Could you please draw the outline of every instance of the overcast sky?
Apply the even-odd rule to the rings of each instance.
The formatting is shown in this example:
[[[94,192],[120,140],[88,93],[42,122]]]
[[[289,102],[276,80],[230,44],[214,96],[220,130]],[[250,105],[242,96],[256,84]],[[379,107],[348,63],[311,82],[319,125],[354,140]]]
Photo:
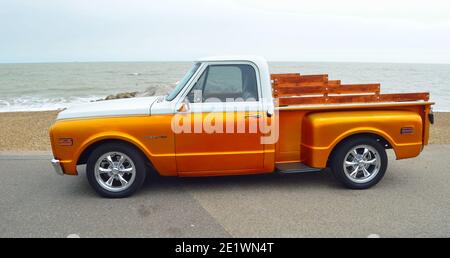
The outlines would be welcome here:
[[[190,60],[209,55],[244,54],[257,54],[274,61],[340,61],[450,63],[450,0],[370,0],[343,0],[335,1],[313,0],[300,1],[276,0],[237,0],[233,1],[193,0],[164,0],[158,1],[126,0],[0,0],[0,62],[117,61]]]

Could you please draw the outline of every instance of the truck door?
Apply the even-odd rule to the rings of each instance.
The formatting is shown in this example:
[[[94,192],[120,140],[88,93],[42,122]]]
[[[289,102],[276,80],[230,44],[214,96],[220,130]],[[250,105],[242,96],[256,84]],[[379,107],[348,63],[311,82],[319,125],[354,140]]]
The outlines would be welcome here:
[[[263,168],[264,146],[261,142],[261,135],[258,125],[259,121],[265,114],[260,105],[261,96],[259,79],[255,67],[248,63],[233,64],[221,63],[211,63],[204,70],[202,74],[183,99],[186,103],[183,110],[178,110],[183,120],[180,124],[186,129],[190,124],[190,132],[175,133],[175,147],[177,167],[180,175],[197,175],[205,174],[212,175],[249,173],[259,171]]]

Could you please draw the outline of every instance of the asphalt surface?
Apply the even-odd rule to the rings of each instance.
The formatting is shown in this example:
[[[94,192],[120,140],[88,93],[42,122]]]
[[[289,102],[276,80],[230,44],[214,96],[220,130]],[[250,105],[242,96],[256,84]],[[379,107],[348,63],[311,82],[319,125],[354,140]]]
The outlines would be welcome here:
[[[151,177],[137,194],[128,199],[106,199],[98,197],[90,188],[84,173],[77,177],[55,175],[49,162],[50,155],[41,154],[0,154],[0,237],[65,237],[69,236],[90,237],[326,237],[365,237],[369,236],[392,237],[450,237],[450,145],[430,145],[417,159],[395,161],[391,153],[388,172],[378,185],[368,190],[348,190],[341,187],[328,172],[312,174],[282,175],[264,175],[208,178],[175,178]]]

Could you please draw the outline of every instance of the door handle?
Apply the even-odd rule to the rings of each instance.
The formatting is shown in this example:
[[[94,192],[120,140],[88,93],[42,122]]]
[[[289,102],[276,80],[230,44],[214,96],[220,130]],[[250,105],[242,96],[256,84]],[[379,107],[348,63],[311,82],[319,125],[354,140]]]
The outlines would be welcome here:
[[[245,115],[245,118],[259,118],[262,116],[259,114],[248,114],[250,115]]]

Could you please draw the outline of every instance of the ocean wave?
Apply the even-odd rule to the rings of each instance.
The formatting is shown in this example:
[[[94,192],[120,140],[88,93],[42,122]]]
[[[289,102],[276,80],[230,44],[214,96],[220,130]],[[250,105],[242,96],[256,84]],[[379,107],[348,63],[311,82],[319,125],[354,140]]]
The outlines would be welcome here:
[[[0,112],[33,111],[42,111],[63,109],[75,105],[83,104],[95,101],[113,99],[128,97],[141,97],[159,95],[165,95],[173,89],[173,85],[165,84],[158,84],[148,87],[144,91],[129,92],[121,92],[104,96],[93,95],[80,97],[80,96],[65,97],[55,96],[35,96],[29,95],[17,97],[0,98]]]
[[[39,111],[56,110],[66,108],[75,105],[88,103],[99,99],[105,97],[103,96],[75,97],[51,97],[25,96],[13,98],[5,99],[0,99],[0,112],[33,111]]]

